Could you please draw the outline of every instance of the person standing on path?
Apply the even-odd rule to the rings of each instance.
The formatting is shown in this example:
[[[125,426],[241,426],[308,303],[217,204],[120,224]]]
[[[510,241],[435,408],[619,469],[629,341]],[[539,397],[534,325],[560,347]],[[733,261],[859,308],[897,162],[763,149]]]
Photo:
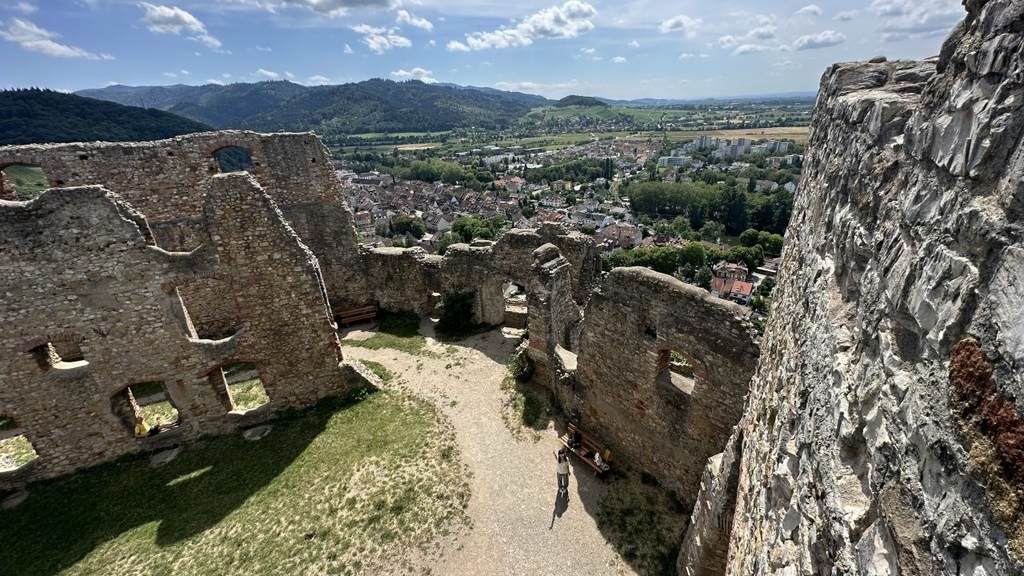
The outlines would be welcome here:
[[[565,448],[561,448],[556,454],[556,465],[557,481],[559,492],[567,495],[568,486],[569,468],[568,459]]]

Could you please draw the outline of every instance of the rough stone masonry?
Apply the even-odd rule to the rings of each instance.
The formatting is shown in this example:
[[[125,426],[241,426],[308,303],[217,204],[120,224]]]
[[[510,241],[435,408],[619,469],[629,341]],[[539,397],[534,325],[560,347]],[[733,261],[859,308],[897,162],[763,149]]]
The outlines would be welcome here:
[[[835,64],[823,76],[772,313],[744,417],[727,452],[708,469],[678,566],[681,574],[1011,575],[1024,573],[1024,307],[1021,275],[1024,270],[1024,110],[1024,1],[966,0],[966,16],[942,46],[939,56],[929,60]]]

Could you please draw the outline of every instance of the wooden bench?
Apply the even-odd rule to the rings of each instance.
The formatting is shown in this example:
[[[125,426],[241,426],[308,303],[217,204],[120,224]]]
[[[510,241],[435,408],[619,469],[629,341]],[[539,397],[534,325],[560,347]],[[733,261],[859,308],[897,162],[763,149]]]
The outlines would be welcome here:
[[[337,320],[340,325],[345,325],[364,320],[371,320],[375,318],[377,314],[377,307],[373,305],[349,309],[345,310],[337,314]]]
[[[575,454],[595,471],[595,475],[599,475],[609,470],[610,466],[611,452],[579,430],[575,424],[569,422],[565,434],[559,437],[559,441]],[[574,447],[572,442],[573,438],[579,432],[580,444],[578,447]],[[600,465],[594,459],[594,454],[600,454],[603,461]]]

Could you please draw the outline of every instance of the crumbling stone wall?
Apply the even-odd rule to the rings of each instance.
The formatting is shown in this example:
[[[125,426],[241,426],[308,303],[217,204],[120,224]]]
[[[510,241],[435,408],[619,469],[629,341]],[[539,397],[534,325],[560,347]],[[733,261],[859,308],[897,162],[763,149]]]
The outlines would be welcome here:
[[[209,241],[202,218],[203,194],[213,177],[221,171],[213,153],[232,146],[248,149],[257,180],[278,205],[289,223],[320,260],[328,292],[338,305],[363,302],[367,296],[360,271],[356,237],[351,212],[343,199],[340,184],[335,176],[329,153],[313,133],[285,133],[263,134],[245,131],[223,131],[185,135],[160,141],[123,143],[85,143],[0,146],[0,168],[18,163],[40,166],[53,186],[100,185],[118,194],[148,219],[157,245],[170,251],[187,251]],[[216,299],[211,295],[194,297],[196,309]]]
[[[505,303],[501,288],[503,282],[510,281],[525,287],[529,285],[533,276],[533,251],[543,245],[551,244],[568,257],[571,291],[565,295],[571,300],[585,302],[593,288],[600,282],[601,264],[600,253],[590,238],[555,224],[547,224],[538,229],[513,229],[496,242],[480,241],[471,244],[456,244],[449,247],[444,256],[428,255],[421,249],[381,248],[365,251],[362,257],[367,293],[375,298],[382,308],[394,310],[410,309],[422,313],[430,312],[440,296],[460,292],[475,293],[475,320],[482,323],[499,324],[504,320]]]
[[[5,294],[0,316],[0,402],[40,455],[28,473],[0,474],[0,489],[19,482],[56,476],[126,454],[258,422],[281,408],[306,406],[327,395],[342,395],[370,381],[358,369],[343,364],[317,260],[284,221],[274,202],[248,174],[237,173],[212,177],[203,196],[202,217],[210,243],[192,252],[168,252],[152,244],[146,220],[119,196],[99,187],[53,188],[32,202],[0,202],[0,293]],[[215,341],[198,339],[177,288],[214,277],[229,286],[239,312],[240,328],[232,337]],[[117,398],[128,385],[161,381],[182,418],[182,425],[155,437],[138,440],[118,413]],[[236,362],[255,362],[271,401],[265,407],[244,414],[230,413],[212,375],[221,366]],[[59,353],[80,355],[84,362],[63,361]]]
[[[552,304],[561,301],[557,260],[540,257],[537,277],[539,291],[530,288],[530,355],[538,367],[538,378],[550,385],[565,408],[580,410],[583,428],[610,447],[616,458],[651,472],[687,506],[694,504],[706,460],[723,449],[731,431],[739,420],[749,380],[755,369],[759,351],[757,337],[737,305],[710,296],[706,291],[645,268],[620,268],[613,270],[588,301],[578,328],[578,345],[565,335],[565,328],[574,325],[576,310]],[[683,354],[690,361],[696,376],[689,391],[673,385],[667,369],[671,350]],[[546,317],[534,316],[546,300],[553,307]],[[552,354],[557,345],[573,354]],[[552,272],[544,275],[544,261]],[[540,340],[533,342],[535,329]]]

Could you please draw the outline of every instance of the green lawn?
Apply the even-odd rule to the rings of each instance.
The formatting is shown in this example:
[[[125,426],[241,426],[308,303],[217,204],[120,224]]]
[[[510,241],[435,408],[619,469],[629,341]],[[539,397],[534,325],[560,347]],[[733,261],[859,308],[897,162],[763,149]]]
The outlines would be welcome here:
[[[427,355],[426,338],[419,333],[419,316],[412,312],[393,313],[382,310],[378,315],[378,331],[369,338],[363,340],[343,339],[339,342],[344,346],[349,346],[376,349],[389,348],[416,355]]]
[[[32,485],[28,500],[12,510],[0,510],[0,575],[151,574],[155,575],[228,574],[263,575],[399,573],[411,568],[409,558],[434,551],[440,538],[467,525],[468,488],[451,428],[442,422],[430,404],[385,390],[348,406],[334,400],[275,423],[270,433],[258,442],[245,441],[239,434],[191,442],[171,463],[153,469],[145,457],[124,459],[61,479]]]

